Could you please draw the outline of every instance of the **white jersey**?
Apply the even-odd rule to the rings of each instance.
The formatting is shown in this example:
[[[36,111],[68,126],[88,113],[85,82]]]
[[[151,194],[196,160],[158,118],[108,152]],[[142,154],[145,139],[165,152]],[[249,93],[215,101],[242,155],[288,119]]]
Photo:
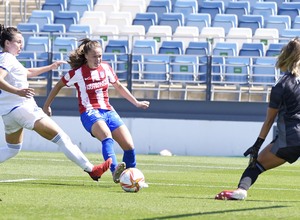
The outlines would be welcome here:
[[[5,52],[1,52],[0,55],[0,67],[8,72],[7,76],[3,79],[11,85],[18,88],[28,88],[29,84],[27,80],[27,72],[28,70],[17,60],[15,56],[9,53]],[[0,115],[4,115],[8,113],[14,108],[21,105],[25,102],[31,102],[34,104],[36,104],[33,98],[27,98],[11,93],[5,91],[0,89]]]

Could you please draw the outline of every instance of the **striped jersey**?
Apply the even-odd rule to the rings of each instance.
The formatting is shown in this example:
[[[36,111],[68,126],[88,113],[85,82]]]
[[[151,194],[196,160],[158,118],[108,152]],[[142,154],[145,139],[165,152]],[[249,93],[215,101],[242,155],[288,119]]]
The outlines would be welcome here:
[[[79,68],[75,70],[71,70],[66,74],[62,78],[62,82],[68,87],[72,85],[76,87],[78,94],[78,100],[79,110],[80,114],[89,110],[94,109],[98,109],[113,110],[112,104],[110,106],[108,92],[109,85],[114,83],[119,79],[115,73],[109,65],[103,61],[98,68],[93,69],[89,68],[86,64],[83,65]]]

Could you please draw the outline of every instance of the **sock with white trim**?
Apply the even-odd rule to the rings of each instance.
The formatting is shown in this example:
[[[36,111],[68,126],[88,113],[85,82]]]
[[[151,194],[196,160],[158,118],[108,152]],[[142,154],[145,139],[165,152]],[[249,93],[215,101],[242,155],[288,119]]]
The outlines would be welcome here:
[[[95,165],[91,164],[84,154],[81,151],[78,147],[77,145],[74,145],[68,135],[64,133],[58,133],[51,141],[56,144],[57,144],[66,156],[66,157],[72,161],[84,170],[84,171],[91,172],[94,166]]]

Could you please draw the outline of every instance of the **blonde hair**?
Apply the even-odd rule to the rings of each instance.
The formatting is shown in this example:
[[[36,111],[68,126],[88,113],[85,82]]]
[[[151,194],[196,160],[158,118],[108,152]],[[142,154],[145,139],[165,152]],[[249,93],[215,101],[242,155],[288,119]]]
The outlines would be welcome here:
[[[85,38],[81,40],[80,39],[81,43],[78,48],[71,52],[69,56],[69,60],[68,62],[70,65],[72,69],[77,69],[86,63],[85,53],[86,54],[91,50],[95,50],[93,49],[100,47],[102,50],[102,47],[99,41],[93,40],[88,39],[90,38]]]
[[[298,37],[289,41],[288,44],[283,47],[279,56],[278,57],[276,65],[277,68],[284,72],[287,71],[291,72],[292,74],[298,77],[299,75],[300,77],[300,41]]]

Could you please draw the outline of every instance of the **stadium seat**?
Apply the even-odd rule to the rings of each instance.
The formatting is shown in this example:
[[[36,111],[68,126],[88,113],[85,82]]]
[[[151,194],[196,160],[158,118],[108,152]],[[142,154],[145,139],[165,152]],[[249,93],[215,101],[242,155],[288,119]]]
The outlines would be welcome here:
[[[190,14],[186,17],[185,22],[185,26],[194,26],[198,28],[199,32],[199,35],[203,27],[210,27],[211,25],[211,15],[207,13],[198,13],[194,14]]]
[[[262,15],[266,20],[269,16],[273,15],[277,15],[277,3],[273,1],[272,2],[268,2],[262,1],[264,2],[256,2],[253,7],[252,9],[252,13],[250,14],[257,15]]]
[[[152,26],[150,26],[148,32],[146,34],[146,39],[155,39],[157,41],[158,45],[159,48],[161,44],[161,42],[167,40],[171,40],[172,34],[172,28],[170,26],[154,25]]]
[[[123,26],[127,25],[131,25],[133,20],[132,16],[130,12],[122,12],[118,11],[120,12],[111,12],[109,16],[107,16],[106,25],[117,25],[120,29]]]
[[[300,16],[296,16],[294,20],[294,22],[292,22],[292,28],[295,29],[300,29]]]
[[[209,41],[214,47],[217,42],[223,42],[225,37],[225,31],[223,27],[204,27],[201,31],[200,35],[199,36],[199,41]]]
[[[101,19],[101,20],[100,24],[97,25],[104,24],[106,23],[106,13],[102,11],[85,11],[82,16],[82,18],[87,17],[94,17],[92,18],[97,17]]]
[[[56,12],[61,11],[65,11],[66,9],[63,5],[62,3],[54,3],[56,2],[52,3],[48,2],[47,4],[46,2],[42,4],[42,10],[49,10],[53,11],[54,16]]]
[[[54,19],[54,23],[59,24],[64,24],[66,28],[66,31],[68,31],[71,24],[78,24],[79,22],[79,12],[75,11],[60,11],[56,13]]]
[[[286,15],[272,15],[274,16],[269,16],[265,21],[265,28],[274,28],[278,29],[279,34],[280,34],[282,30],[286,29],[290,29],[291,27],[291,20],[290,16]]]
[[[250,14],[250,5],[248,1],[230,1],[229,3],[228,1],[228,5],[225,9],[225,14],[233,14],[237,15],[238,21],[239,21],[242,16]]]
[[[129,41],[129,46],[130,50],[132,48],[132,44],[137,40],[140,40],[145,38],[145,29],[143,25],[127,25],[129,26],[124,26],[119,29],[119,40],[124,39]]]
[[[158,18],[158,23],[160,20],[161,16],[163,13],[167,13],[171,12],[171,2],[168,0],[151,0],[148,5],[146,11],[147,12],[154,12],[156,13]]]
[[[54,16],[53,11],[49,10],[33,10],[31,14],[28,19],[28,23],[37,23],[39,27],[40,30],[42,30],[44,25],[47,24],[52,24],[54,20]]]
[[[120,7],[119,11],[123,11],[130,12],[133,18],[135,17],[137,13],[144,13],[146,10],[146,2],[143,0],[135,0],[127,1],[123,0],[121,1],[120,2]]]
[[[279,34],[279,42],[282,43],[287,43],[291,38],[295,38],[300,36],[300,29],[286,29],[282,30]]]
[[[172,34],[173,34],[178,26],[183,26],[184,24],[184,15],[181,13],[176,13],[172,12],[174,13],[164,13],[162,14],[158,23],[159,25],[166,26],[170,26],[172,29]]]
[[[196,55],[202,56],[201,55],[205,56],[210,55],[211,47],[211,46],[210,42],[206,41],[207,42],[192,42],[194,41],[190,42],[185,51],[185,54]]]
[[[40,36],[43,36],[43,32],[46,32],[46,34],[50,34],[51,40],[53,40],[57,37],[59,36],[61,37],[66,33],[66,29],[64,24],[45,24],[42,30],[41,31]]]
[[[216,14],[215,17],[214,21],[212,23],[212,27],[223,27],[225,31],[225,35],[227,35],[230,29],[234,27],[234,28],[238,26],[238,20],[237,15],[233,14]]]
[[[284,43],[270,43],[269,46],[266,51],[266,56],[278,56],[280,54],[281,50],[283,47],[283,46],[287,45]]]
[[[91,38],[92,30],[90,25],[73,24],[72,23],[69,27],[69,28],[67,36],[70,37],[75,37],[79,40],[85,38]]]
[[[105,20],[102,20],[101,17],[89,17],[83,16],[85,17],[81,17],[78,24],[83,25],[90,25],[90,26],[92,30],[93,33],[94,31],[98,25],[105,25]]]
[[[300,2],[283,2],[278,9],[278,15],[286,15],[290,16],[291,20],[292,24],[293,23],[296,17],[300,15]]]
[[[250,14],[248,15],[243,15],[240,17],[238,27],[241,28],[251,28],[252,30],[252,34],[254,34],[257,28],[263,28],[264,26],[264,19],[262,15],[254,15]]]
[[[22,65],[26,68],[32,68],[36,67],[36,61],[37,59],[36,54],[35,52],[23,51],[17,56],[17,58]]]
[[[178,83],[176,82],[184,83],[195,82],[197,76],[198,70],[198,56],[185,55],[183,56],[176,56],[172,62],[170,64],[170,82],[173,83]]]
[[[133,19],[132,24],[135,25],[143,25],[145,28],[145,32],[147,33],[150,26],[153,25],[157,25],[158,23],[158,18],[156,13],[148,12],[146,13],[137,13],[135,18]]]
[[[198,13],[206,13],[210,14],[212,22],[214,19],[216,14],[223,14],[225,9],[223,1],[203,1],[202,4],[199,5]]]
[[[239,56],[257,56],[261,57],[265,55],[265,48],[263,43],[243,43],[241,48],[239,52]]]
[[[32,36],[37,36],[37,35],[39,32],[39,25],[36,23],[18,23],[17,28],[18,30],[22,32],[22,36],[23,36],[25,42],[24,43],[25,46],[27,42],[29,37]]]
[[[37,67],[39,67],[49,65],[49,56],[48,54],[51,50],[50,38],[47,36],[40,37],[40,36],[35,37],[31,36],[32,37],[29,37],[26,45],[25,46],[25,51],[28,52],[34,52],[36,53],[37,63],[36,62]]]
[[[118,12],[119,10],[119,0],[114,0],[110,1],[97,1],[97,2],[94,6],[94,11],[98,11],[105,12],[107,18],[108,18],[110,14],[114,12]]]
[[[183,54],[184,51],[183,46],[183,42],[181,41],[177,41],[171,40],[173,41],[163,41],[159,49],[158,53],[161,54]]]
[[[143,72],[142,79],[140,80],[147,82],[147,81],[156,82],[167,82],[169,77],[168,75],[169,71],[169,61],[170,57],[167,55],[145,55],[144,58]]]
[[[178,27],[177,27],[172,37],[173,40],[178,41],[182,41],[183,43],[184,50],[191,41],[198,41],[199,31],[197,27],[189,26],[180,26]]]
[[[156,40],[149,40],[146,39],[142,40],[136,40],[134,43],[132,51],[133,55],[140,54],[157,54],[157,44]]]
[[[259,57],[261,58],[257,58],[253,59],[252,72],[251,70],[250,79],[250,84],[253,85],[257,85],[270,86],[274,85],[278,78],[278,71],[275,66],[277,61],[276,57]]]
[[[93,0],[68,0],[68,11],[77,11],[79,14],[79,18],[80,16],[81,18],[85,11],[93,11],[93,7],[94,5]]]
[[[264,43],[265,47],[265,52],[271,42],[272,43],[278,43],[279,35],[279,33],[277,29],[267,28],[258,28],[255,32],[253,36],[253,40],[251,40],[255,43],[260,42]]]
[[[104,44],[103,45],[104,50],[107,44],[108,44],[109,40],[116,40],[120,37],[118,37],[119,33],[119,29],[118,26],[114,25],[99,25],[97,26],[96,26],[92,33],[92,39],[97,39],[101,38],[102,39]]]
[[[174,5],[172,7],[172,12],[178,13],[182,13],[186,19],[189,14],[194,14],[198,12],[198,4],[197,0],[176,0]]]
[[[231,42],[233,43],[225,42],[218,42],[213,49],[213,55],[218,56],[237,56],[237,43]]]
[[[242,57],[225,57],[225,67],[224,78],[224,82],[230,84],[236,84],[243,85],[248,84],[250,71],[250,65],[251,63],[250,58]]]
[[[64,10],[67,9],[67,4],[69,0],[45,0],[44,3],[51,4],[61,4],[62,5]]]
[[[252,42],[252,29],[250,28],[241,28],[237,27],[239,28],[231,28],[229,32],[226,37],[225,41],[228,42],[236,42],[238,45],[237,51],[239,51],[243,43]]]

